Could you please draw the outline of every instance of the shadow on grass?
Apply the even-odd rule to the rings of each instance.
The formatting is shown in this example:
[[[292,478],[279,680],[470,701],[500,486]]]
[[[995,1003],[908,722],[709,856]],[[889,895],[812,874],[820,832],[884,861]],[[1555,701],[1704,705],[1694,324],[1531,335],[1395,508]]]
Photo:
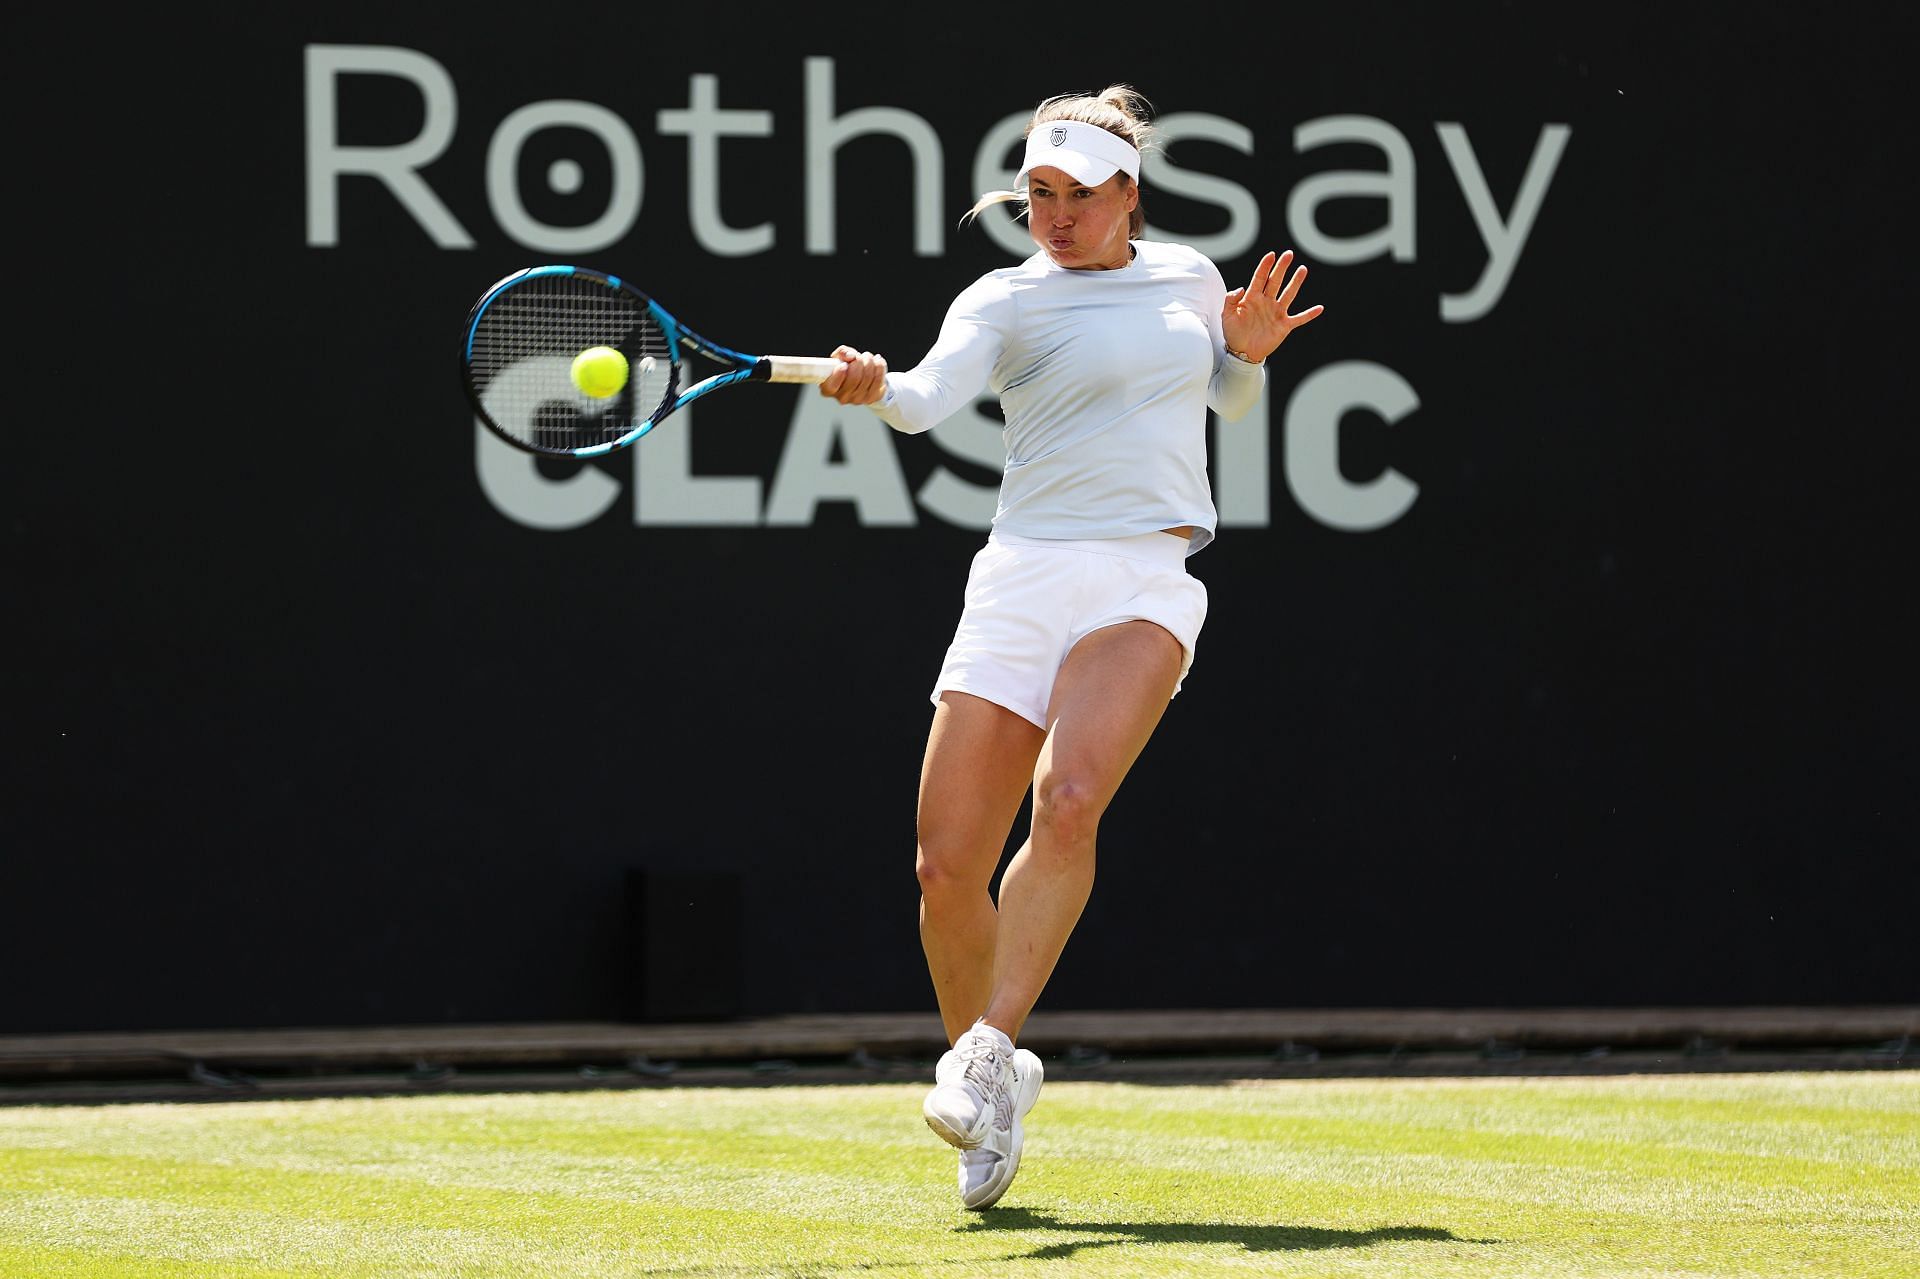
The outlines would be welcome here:
[[[1249,1252],[1312,1251],[1345,1248],[1365,1248],[1381,1243],[1413,1241],[1491,1244],[1499,1240],[1462,1238],[1445,1229],[1416,1226],[1391,1226],[1365,1230],[1349,1230],[1283,1225],[1177,1222],[1144,1223],[1124,1222],[1065,1221],[1030,1209],[997,1209],[959,1229],[964,1232],[1039,1231],[1105,1236],[1052,1243],[1010,1259],[1047,1260],[1071,1258],[1084,1249],[1126,1244],[1237,1244]]]

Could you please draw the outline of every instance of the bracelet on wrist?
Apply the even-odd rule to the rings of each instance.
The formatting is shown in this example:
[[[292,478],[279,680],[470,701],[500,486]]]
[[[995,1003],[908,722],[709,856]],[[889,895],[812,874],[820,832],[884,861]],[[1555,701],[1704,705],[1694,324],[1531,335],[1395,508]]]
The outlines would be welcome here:
[[[1264,361],[1251,359],[1248,355],[1228,347],[1227,346],[1226,350],[1229,355],[1241,362],[1257,366],[1262,365]]]

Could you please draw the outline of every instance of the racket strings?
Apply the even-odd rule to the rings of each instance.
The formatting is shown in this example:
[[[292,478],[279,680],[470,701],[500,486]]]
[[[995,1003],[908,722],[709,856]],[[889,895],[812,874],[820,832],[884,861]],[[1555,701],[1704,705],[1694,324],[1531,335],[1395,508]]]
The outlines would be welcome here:
[[[641,298],[595,277],[576,275],[533,276],[509,286],[492,299],[470,334],[469,373],[474,390],[492,421],[519,441],[543,452],[570,453],[621,440],[650,422],[669,401],[675,384],[668,339]],[[592,396],[575,383],[572,363],[583,352],[602,345],[620,351],[627,361],[627,381],[611,395]]]

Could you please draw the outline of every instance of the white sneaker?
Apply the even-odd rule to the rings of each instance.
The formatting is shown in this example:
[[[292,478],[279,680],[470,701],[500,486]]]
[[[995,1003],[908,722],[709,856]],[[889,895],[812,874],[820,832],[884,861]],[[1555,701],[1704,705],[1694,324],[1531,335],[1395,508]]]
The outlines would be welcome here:
[[[980,1021],[961,1035],[952,1048],[936,1064],[936,1084],[923,1102],[923,1114],[932,1130],[950,1144],[966,1151],[978,1147],[988,1134],[994,1118],[996,1094],[1005,1093],[1011,1081],[1009,1071],[1013,1050],[1010,1038]]]
[[[1012,1183],[1019,1166],[1023,1145],[1023,1118],[1037,1100],[1044,1074],[1039,1057],[1026,1049],[1016,1049],[1010,1059],[1011,1084],[1004,1096],[1006,1104],[995,1108],[992,1123],[978,1147],[962,1151],[959,1157],[959,1187],[963,1205],[970,1210],[985,1210],[997,1202]]]

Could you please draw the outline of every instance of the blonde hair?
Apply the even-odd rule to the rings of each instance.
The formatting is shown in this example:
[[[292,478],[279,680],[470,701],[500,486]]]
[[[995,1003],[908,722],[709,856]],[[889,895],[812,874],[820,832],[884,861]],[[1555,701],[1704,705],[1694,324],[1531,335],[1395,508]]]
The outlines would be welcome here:
[[[1095,94],[1059,94],[1043,100],[1036,108],[1022,135],[1023,141],[1039,126],[1056,121],[1075,121],[1103,128],[1131,144],[1144,155],[1154,143],[1155,129],[1148,119],[1151,107],[1146,98],[1128,84],[1116,83]],[[961,219],[962,225],[993,205],[1012,202],[1021,206],[1016,216],[1026,216],[1027,196],[1025,190],[1002,190],[983,193]],[[1145,222],[1142,202],[1137,201],[1129,219],[1129,239],[1142,235]]]

